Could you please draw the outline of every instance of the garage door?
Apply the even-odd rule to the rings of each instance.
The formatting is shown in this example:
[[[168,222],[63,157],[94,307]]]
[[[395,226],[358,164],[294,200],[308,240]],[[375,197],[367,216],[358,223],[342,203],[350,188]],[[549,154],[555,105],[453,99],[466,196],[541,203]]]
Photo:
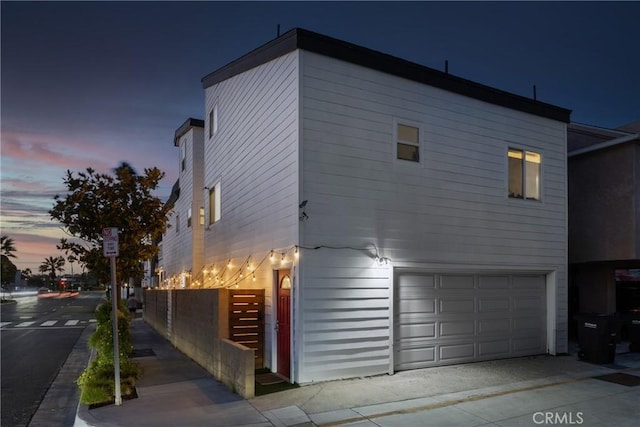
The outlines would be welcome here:
[[[546,353],[546,288],[544,275],[466,274],[437,274],[421,272],[396,270],[395,276],[394,339],[394,364],[396,370],[402,370],[502,358],[541,354]]]

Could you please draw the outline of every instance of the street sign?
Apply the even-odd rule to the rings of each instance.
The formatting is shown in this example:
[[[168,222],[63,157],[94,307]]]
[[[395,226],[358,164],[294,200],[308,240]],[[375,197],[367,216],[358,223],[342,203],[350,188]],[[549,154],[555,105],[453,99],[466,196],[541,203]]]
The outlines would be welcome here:
[[[103,228],[103,252],[105,257],[116,257],[119,255],[118,234],[118,229],[113,227],[109,228]]]

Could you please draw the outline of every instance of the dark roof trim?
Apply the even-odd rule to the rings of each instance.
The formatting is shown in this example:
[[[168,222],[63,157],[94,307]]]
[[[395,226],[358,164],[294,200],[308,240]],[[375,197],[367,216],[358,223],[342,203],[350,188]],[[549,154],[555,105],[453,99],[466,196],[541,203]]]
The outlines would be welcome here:
[[[180,191],[179,178],[174,184],[172,188],[170,196],[165,205],[168,209],[172,209],[174,206],[176,201],[179,199]]]
[[[185,134],[193,127],[204,128],[204,120],[189,118],[176,130],[174,138],[174,145],[179,147],[179,139]]]
[[[302,49],[418,82],[497,105],[564,122],[569,123],[571,110],[566,109],[487,86],[393,56],[303,29],[295,28],[204,77],[202,81],[204,89],[297,49]]]

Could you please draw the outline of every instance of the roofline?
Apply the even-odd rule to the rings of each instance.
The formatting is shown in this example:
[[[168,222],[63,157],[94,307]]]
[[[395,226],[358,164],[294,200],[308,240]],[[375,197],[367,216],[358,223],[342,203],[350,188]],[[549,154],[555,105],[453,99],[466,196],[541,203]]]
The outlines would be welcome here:
[[[185,134],[192,128],[195,127],[204,128],[204,120],[192,118],[188,118],[175,132],[174,139],[174,146],[179,146],[179,139]]]
[[[607,141],[600,143],[595,144],[568,152],[568,157],[572,157],[615,146],[625,143],[630,142],[637,140],[640,141],[640,133],[630,134],[623,136]]]
[[[255,49],[204,77],[202,81],[204,89],[297,49],[305,50],[407,79],[493,104],[566,123],[570,122],[571,110],[549,104],[504,91],[459,77],[364,47],[299,28],[294,28],[281,36]]]

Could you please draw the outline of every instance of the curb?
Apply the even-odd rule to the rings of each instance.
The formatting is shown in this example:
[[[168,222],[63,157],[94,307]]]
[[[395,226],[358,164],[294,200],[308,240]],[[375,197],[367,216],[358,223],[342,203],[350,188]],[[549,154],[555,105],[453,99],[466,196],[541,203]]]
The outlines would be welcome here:
[[[74,418],[80,393],[79,389],[75,381],[86,367],[90,352],[88,345],[89,338],[95,329],[95,324],[90,324],[86,326],[47,392],[29,423],[29,427],[48,427],[52,425],[70,425]]]

